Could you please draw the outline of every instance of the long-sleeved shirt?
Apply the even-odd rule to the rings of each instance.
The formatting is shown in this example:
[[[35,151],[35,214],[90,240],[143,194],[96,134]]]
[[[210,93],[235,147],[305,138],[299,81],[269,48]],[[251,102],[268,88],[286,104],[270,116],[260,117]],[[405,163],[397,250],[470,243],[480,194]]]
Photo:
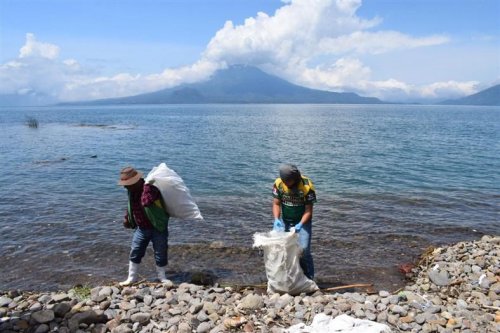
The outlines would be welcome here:
[[[134,220],[138,227],[146,229],[153,227],[147,216],[143,208],[151,205],[155,201],[161,198],[161,194],[159,190],[154,186],[149,184],[143,184],[142,191],[136,191],[130,192],[130,200],[131,208]],[[128,210],[125,217],[128,218]]]

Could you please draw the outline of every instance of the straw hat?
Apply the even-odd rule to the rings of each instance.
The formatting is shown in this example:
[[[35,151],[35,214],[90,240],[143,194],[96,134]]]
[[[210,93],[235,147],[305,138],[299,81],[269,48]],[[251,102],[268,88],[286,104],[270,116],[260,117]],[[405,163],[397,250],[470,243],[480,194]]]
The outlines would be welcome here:
[[[118,181],[118,185],[126,186],[128,185],[132,185],[138,182],[143,176],[143,174],[132,167],[126,167],[121,170],[120,175],[120,180]]]

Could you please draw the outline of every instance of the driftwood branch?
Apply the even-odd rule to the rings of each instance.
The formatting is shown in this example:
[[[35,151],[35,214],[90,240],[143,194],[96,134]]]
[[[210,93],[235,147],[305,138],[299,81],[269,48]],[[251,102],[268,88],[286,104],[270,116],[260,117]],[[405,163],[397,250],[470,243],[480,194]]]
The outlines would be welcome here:
[[[464,281],[460,279],[458,279],[454,281],[449,284],[448,286],[452,286],[462,284]]]
[[[372,284],[352,284],[350,285],[346,285],[321,289],[323,291],[332,291],[345,289],[352,288],[356,288],[371,287],[374,285]]]
[[[482,307],[489,309],[496,310],[496,311],[500,311],[500,307],[492,306],[482,305]]]

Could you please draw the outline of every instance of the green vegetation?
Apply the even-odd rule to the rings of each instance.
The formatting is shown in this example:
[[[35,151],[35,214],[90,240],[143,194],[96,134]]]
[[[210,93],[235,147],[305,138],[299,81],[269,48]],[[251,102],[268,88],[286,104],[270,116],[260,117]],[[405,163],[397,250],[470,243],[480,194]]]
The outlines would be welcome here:
[[[87,285],[78,285],[69,291],[72,292],[79,301],[84,301],[90,299],[91,291],[91,287]]]

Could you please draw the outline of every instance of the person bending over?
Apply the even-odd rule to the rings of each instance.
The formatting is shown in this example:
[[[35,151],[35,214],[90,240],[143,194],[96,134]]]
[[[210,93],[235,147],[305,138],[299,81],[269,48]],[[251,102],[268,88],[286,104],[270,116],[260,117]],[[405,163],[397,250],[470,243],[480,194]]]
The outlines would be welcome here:
[[[313,209],[313,205],[316,201],[316,193],[312,182],[308,177],[302,176],[297,166],[290,164],[285,164],[280,166],[279,172],[280,177],[275,180],[273,187],[273,201],[272,210],[274,218],[274,228],[289,231],[292,227],[299,235],[299,242],[302,252],[300,259],[300,265],[305,275],[312,280],[314,279],[314,266],[311,251],[312,221]]]

